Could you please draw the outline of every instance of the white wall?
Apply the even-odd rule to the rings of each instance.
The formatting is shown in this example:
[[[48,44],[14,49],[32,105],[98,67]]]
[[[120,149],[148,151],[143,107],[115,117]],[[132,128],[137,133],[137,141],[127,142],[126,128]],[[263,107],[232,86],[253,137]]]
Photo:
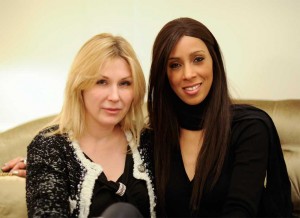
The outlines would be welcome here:
[[[59,112],[62,102],[64,85],[69,67],[75,54],[82,45],[86,41],[94,35],[103,32],[109,32],[122,35],[130,41],[138,54],[147,79],[151,57],[151,47],[157,33],[164,24],[174,18],[186,16],[200,20],[214,33],[222,49],[225,60],[230,88],[234,97],[239,98],[264,99],[287,99],[300,98],[300,89],[298,84],[300,80],[300,0],[194,0],[87,0],[0,0],[0,131],[39,117]]]

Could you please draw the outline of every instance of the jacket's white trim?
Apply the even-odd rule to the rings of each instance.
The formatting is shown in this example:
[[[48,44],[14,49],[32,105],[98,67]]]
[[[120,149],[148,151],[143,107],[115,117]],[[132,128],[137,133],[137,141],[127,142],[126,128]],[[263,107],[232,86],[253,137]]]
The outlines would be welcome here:
[[[85,169],[86,171],[81,184],[81,189],[79,199],[79,217],[88,217],[89,212],[93,193],[94,186],[96,181],[99,176],[103,171],[102,167],[98,164],[92,162],[85,157],[77,141],[73,141],[71,145],[74,149],[75,153],[75,156]],[[151,181],[146,171],[142,172],[139,171],[138,168],[140,165],[144,164],[142,160],[139,152],[135,143],[133,139],[132,133],[130,131],[126,131],[125,134],[127,140],[132,152],[133,162],[134,162],[133,167],[133,175],[136,179],[140,179],[146,181],[149,198],[150,207],[150,211],[151,217],[155,218],[156,216],[154,209],[155,207],[155,200],[154,189],[152,185]],[[71,211],[75,210],[76,205],[70,202]]]
[[[142,160],[139,152],[135,143],[133,139],[132,134],[130,131],[126,131],[125,134],[130,147],[132,152],[133,160],[134,164],[133,169],[133,176],[137,179],[141,179],[146,181],[148,191],[150,206],[150,211],[151,217],[156,217],[156,214],[154,209],[155,207],[155,198],[154,189],[152,185],[151,181],[146,171],[140,172],[138,168],[139,166],[144,164]]]
[[[79,217],[85,218],[88,217],[94,188],[95,182],[99,176],[103,171],[102,167],[101,166],[97,164],[92,162],[85,157],[78,143],[79,142],[73,141],[72,144],[75,150],[75,153],[77,157],[84,167],[86,171],[81,186],[81,190],[79,198],[80,199],[79,204]]]

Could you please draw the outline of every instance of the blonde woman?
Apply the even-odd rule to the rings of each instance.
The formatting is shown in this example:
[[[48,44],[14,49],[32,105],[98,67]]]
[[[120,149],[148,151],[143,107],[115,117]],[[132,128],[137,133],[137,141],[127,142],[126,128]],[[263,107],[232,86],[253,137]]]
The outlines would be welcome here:
[[[154,209],[154,194],[152,184],[152,177],[142,160],[143,158],[138,149],[140,134],[144,124],[144,119],[142,108],[145,92],[145,82],[142,70],[134,51],[129,43],[124,38],[107,34],[101,34],[95,36],[85,43],[76,56],[70,70],[65,90],[64,102],[60,113],[50,126],[42,131],[36,136],[28,147],[27,154],[27,169],[26,194],[29,217],[96,217],[101,215],[105,209],[117,202],[125,202],[134,206],[144,217],[155,216]]]

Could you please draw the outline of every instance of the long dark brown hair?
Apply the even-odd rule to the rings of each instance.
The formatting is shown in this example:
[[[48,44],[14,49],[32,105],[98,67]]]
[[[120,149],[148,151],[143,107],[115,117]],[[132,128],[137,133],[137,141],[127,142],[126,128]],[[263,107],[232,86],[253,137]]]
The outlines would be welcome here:
[[[174,93],[170,86],[167,75],[167,64],[170,53],[180,39],[184,36],[189,36],[201,39],[206,44],[213,61],[213,81],[212,86],[206,100],[206,106],[204,118],[204,138],[202,147],[197,159],[195,176],[190,205],[193,213],[197,213],[204,191],[212,189],[216,183],[220,175],[227,149],[227,145],[229,140],[231,115],[230,108],[231,102],[228,91],[226,76],[221,53],[219,46],[215,38],[208,28],[200,22],[190,18],[179,18],[169,22],[161,29],[156,38],[153,46],[152,61],[149,79],[148,100],[149,124],[150,128],[154,130],[153,138],[154,144],[155,176],[158,201],[158,213],[164,213],[166,187],[170,176],[171,156],[173,150],[179,148],[179,126],[174,109],[175,106],[172,100]],[[208,178],[212,178],[212,183],[207,183]]]

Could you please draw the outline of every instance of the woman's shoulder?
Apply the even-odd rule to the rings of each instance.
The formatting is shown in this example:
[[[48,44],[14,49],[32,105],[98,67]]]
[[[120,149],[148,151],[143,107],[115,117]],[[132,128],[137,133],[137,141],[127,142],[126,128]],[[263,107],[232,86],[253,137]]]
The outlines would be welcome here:
[[[142,149],[153,150],[153,141],[154,131],[152,129],[148,128],[144,128],[141,132],[140,139],[140,143],[139,148]]]
[[[58,125],[52,125],[54,126],[50,126],[43,129],[35,136],[31,142],[28,147],[29,151],[31,149],[52,149],[57,147],[59,148],[63,147],[62,145],[70,144],[69,143],[69,139],[67,135],[68,134],[62,134],[56,133],[54,132],[58,130]]]
[[[142,130],[140,138],[139,151],[145,156],[152,156],[153,152],[153,130],[149,129],[150,128],[146,128]]]
[[[154,133],[152,129],[148,128],[144,128],[141,132],[141,141],[146,142],[152,139],[153,135],[153,133]]]
[[[276,136],[278,134],[275,126],[271,118],[265,111],[253,106],[249,105],[243,105],[237,104],[232,106],[232,122],[231,126],[232,136],[233,139],[237,139],[242,136],[247,137],[250,135],[255,136],[253,135],[266,137],[268,138]]]
[[[238,123],[245,122],[243,123],[254,122],[258,122],[263,123],[268,126],[273,126],[273,122],[271,117],[268,114],[268,113],[261,109],[251,105],[241,104],[235,104],[233,105],[232,106],[232,120],[233,124]]]

